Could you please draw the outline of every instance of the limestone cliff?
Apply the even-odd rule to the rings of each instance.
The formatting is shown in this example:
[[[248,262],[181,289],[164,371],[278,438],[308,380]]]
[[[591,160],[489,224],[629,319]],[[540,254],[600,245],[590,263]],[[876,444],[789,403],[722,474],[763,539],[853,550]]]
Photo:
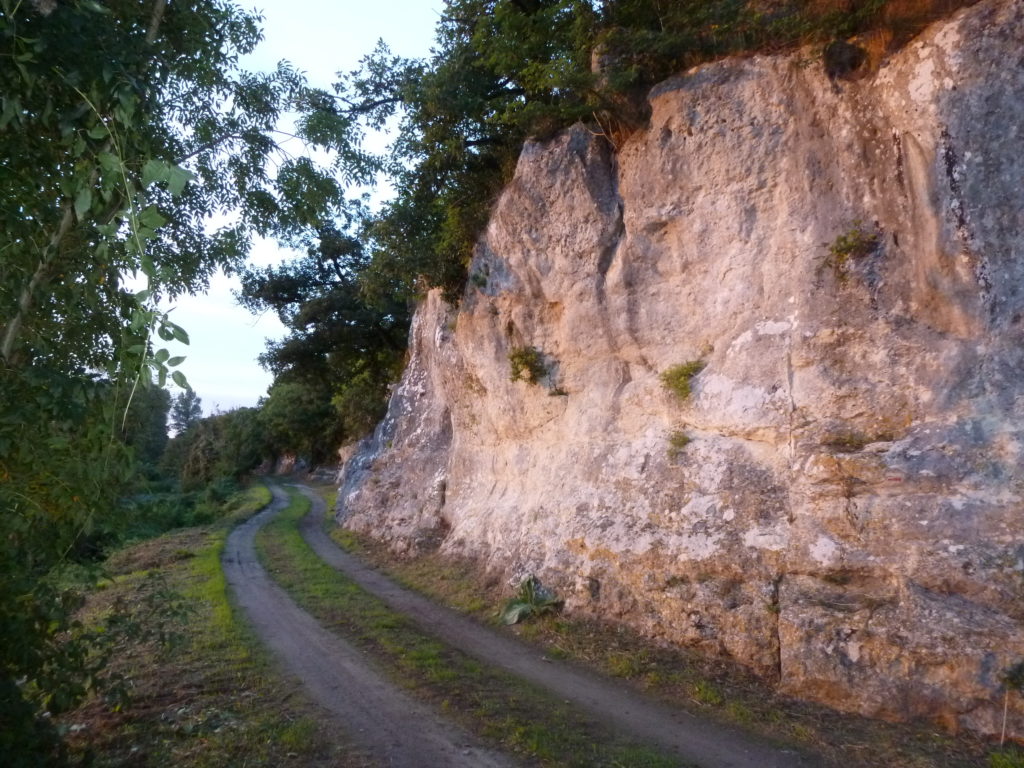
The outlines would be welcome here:
[[[929,716],[985,732],[997,731],[1001,714],[1000,672],[1024,656],[1024,466],[1024,0],[988,0],[935,25],[864,80],[833,83],[819,63],[796,56],[729,60],[700,67],[654,89],[650,125],[616,149],[581,126],[526,148],[477,248],[469,286],[458,310],[431,294],[415,315],[409,365],[385,420],[347,465],[339,498],[338,519],[405,549],[428,546],[478,557],[511,580],[533,572],[568,598],[567,609],[624,621],[656,639],[733,657],[795,694],[878,717]],[[538,384],[510,380],[510,351],[539,349],[547,372]],[[704,361],[686,399],[669,392],[659,375],[676,364]],[[1014,701],[1010,728],[1024,737],[1024,707]]]

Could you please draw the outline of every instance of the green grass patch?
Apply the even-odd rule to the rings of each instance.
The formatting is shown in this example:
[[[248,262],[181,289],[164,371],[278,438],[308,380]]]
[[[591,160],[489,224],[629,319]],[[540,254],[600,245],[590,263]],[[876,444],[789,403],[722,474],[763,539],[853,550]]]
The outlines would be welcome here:
[[[680,765],[677,759],[665,757],[654,750],[614,739],[604,728],[538,688],[456,651],[420,630],[413,623],[319,560],[302,538],[296,525],[309,508],[309,500],[293,493],[291,505],[257,535],[257,551],[276,580],[320,622],[370,654],[395,682],[433,705],[471,731],[502,748],[552,766],[648,766],[655,768]]]
[[[682,400],[688,398],[692,391],[691,382],[707,365],[703,360],[693,360],[672,366],[661,373],[660,378],[664,386],[677,397]]]
[[[1018,747],[1008,747],[1004,749],[1002,748],[991,754],[989,760],[989,768],[1024,768],[1024,753]]]
[[[539,646],[540,652],[554,658],[571,659],[609,675],[629,680],[666,704],[726,722],[767,738],[805,746],[824,756],[829,764],[956,768],[988,764],[991,745],[968,734],[953,737],[925,724],[911,725],[892,724],[841,713],[783,696],[739,666],[683,648],[671,648],[654,644],[624,626],[583,617],[560,614],[505,629]],[[336,528],[330,534],[339,545],[369,561],[397,581],[455,609],[497,626],[497,609],[508,597],[507,586],[471,560],[448,559],[435,552],[412,558],[393,558],[384,546],[363,535]],[[1015,760],[1016,754],[1010,750],[1008,758],[997,752],[992,760]],[[998,768],[1017,765],[1003,762]],[[640,764],[624,761],[622,765]]]
[[[157,575],[170,591],[189,606],[188,615],[171,618],[181,643],[169,652],[150,640],[124,645],[112,667],[128,681],[129,698],[126,705],[116,709],[98,696],[61,718],[60,725],[67,736],[73,760],[96,766],[174,765],[178,768],[291,765],[357,768],[371,763],[321,723],[315,709],[292,683],[284,682],[273,669],[267,656],[233,607],[220,561],[229,525],[244,519],[270,502],[271,494],[265,486],[254,486],[225,501],[217,525],[179,530],[119,552],[107,566],[113,578],[90,597],[83,618],[87,621],[102,617],[117,600],[131,604],[141,600],[146,587]]]

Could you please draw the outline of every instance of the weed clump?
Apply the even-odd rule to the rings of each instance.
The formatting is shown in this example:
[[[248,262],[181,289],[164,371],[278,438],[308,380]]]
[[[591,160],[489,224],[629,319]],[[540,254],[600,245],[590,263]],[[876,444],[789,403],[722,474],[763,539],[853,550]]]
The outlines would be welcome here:
[[[822,447],[837,453],[854,453],[873,443],[884,442],[892,442],[896,437],[891,431],[883,431],[871,434],[854,431],[839,431],[827,435],[822,441]]]
[[[684,430],[676,430],[669,435],[668,444],[669,442],[668,455],[670,460],[675,461],[686,447],[693,440]]]
[[[537,348],[524,346],[512,349],[508,355],[510,366],[510,381],[525,380],[531,384],[537,384],[548,372],[541,353]]]
[[[693,360],[670,367],[663,372],[660,377],[663,384],[667,389],[681,399],[686,399],[691,393],[691,380],[696,376],[707,366],[703,360]]]
[[[828,246],[829,255],[825,258],[825,265],[832,269],[840,281],[846,281],[852,263],[876,252],[881,244],[880,234],[875,230],[866,228],[861,220],[856,220]]]
[[[506,602],[499,615],[502,622],[508,625],[518,623],[524,619],[551,613],[559,609],[563,601],[556,596],[552,591],[542,585],[537,578],[531,575],[522,582],[517,596]]]

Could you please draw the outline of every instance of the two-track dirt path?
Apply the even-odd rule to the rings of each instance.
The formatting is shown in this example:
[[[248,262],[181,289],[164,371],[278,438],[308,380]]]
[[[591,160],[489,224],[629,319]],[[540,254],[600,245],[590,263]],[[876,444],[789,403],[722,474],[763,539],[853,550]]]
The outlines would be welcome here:
[[[736,730],[681,711],[660,706],[628,688],[567,662],[545,659],[537,650],[510,637],[500,634],[399,585],[337,546],[325,533],[321,524],[325,511],[325,502],[309,488],[297,486],[313,505],[300,524],[301,533],[314,552],[327,563],[441,640],[489,665],[501,668],[544,688],[596,717],[616,732],[659,747],[678,756],[684,761],[706,767],[765,768],[818,765],[818,761],[789,750],[780,749]]]
[[[254,540],[258,530],[289,503],[286,494],[273,486],[274,503],[229,534],[222,560],[225,576],[236,597],[262,641],[271,648],[285,668],[300,679],[314,700],[338,717],[346,733],[384,765],[396,768],[417,768],[434,767],[479,768],[515,765],[513,761],[477,745],[474,739],[439,717],[382,677],[357,650],[323,628],[272,581],[255,556]]]

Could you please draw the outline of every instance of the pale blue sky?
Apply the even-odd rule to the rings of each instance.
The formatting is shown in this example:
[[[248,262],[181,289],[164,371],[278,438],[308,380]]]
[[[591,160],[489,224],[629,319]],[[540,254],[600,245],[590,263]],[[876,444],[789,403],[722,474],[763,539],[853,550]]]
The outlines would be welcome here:
[[[374,48],[377,40],[383,38],[395,53],[407,57],[427,56],[443,0],[372,0],[368,2],[309,0],[259,0],[254,6],[245,1],[244,7],[263,11],[264,42],[243,64],[252,70],[270,70],[283,58],[305,72],[311,84],[327,88],[334,82],[335,72],[355,69],[359,59]],[[205,413],[256,404],[271,382],[271,376],[260,368],[255,358],[263,351],[265,338],[280,338],[285,331],[272,313],[256,318],[237,305],[232,296],[238,280],[217,275],[207,294],[178,300],[170,318],[186,329],[192,341],[188,347],[173,346],[172,353],[187,356],[181,368],[201,399]],[[256,243],[252,261],[261,264],[275,263],[288,255],[271,242]]]

